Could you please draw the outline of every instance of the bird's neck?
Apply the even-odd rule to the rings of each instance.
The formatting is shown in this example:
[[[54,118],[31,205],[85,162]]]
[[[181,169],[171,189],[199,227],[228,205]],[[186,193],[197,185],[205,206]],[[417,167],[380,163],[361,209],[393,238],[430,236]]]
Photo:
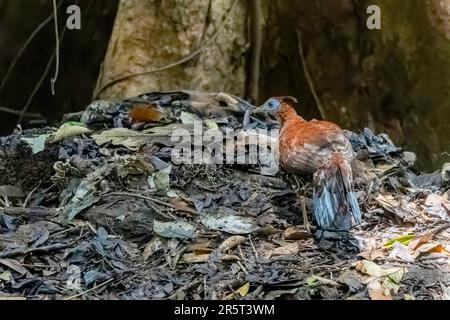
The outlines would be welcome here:
[[[285,104],[282,104],[278,112],[277,113],[277,117],[281,124],[283,126],[288,123],[302,123],[306,122],[303,118],[298,115],[293,107],[289,105],[284,103]]]

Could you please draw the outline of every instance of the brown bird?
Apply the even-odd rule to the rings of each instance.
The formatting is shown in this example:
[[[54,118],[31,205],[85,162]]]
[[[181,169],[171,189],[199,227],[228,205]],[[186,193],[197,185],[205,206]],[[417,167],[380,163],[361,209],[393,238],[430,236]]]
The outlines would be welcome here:
[[[281,124],[281,129],[279,139],[279,159],[281,167],[287,172],[295,174],[313,174],[314,195],[313,199],[314,215],[319,227],[325,230],[349,230],[354,224],[361,223],[361,213],[354,190],[353,183],[352,169],[351,165],[355,157],[351,144],[340,127],[332,122],[314,120],[310,121],[305,120],[297,114],[293,106],[298,101],[292,97],[275,97],[268,100],[255,111],[274,115]]]

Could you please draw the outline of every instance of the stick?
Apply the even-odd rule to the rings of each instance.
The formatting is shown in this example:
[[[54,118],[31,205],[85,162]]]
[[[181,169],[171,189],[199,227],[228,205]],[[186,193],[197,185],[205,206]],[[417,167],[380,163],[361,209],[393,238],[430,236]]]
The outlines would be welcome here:
[[[55,85],[58,77],[59,71],[59,50],[59,37],[58,20],[57,9],[56,0],[53,0],[54,19],[55,35],[55,55],[56,59],[55,64],[55,71],[54,75],[51,79],[51,87],[52,95],[55,95]]]
[[[113,193],[109,193],[109,195],[118,196],[124,196],[138,198],[152,202],[157,204],[162,205],[175,210],[176,211],[184,212],[196,215],[198,213],[194,210],[189,208],[177,208],[177,207],[173,205],[153,197],[136,194],[129,193],[123,192],[111,192]]]
[[[71,246],[71,244],[58,243],[58,244],[49,245],[36,248],[32,248],[25,250],[20,250],[18,249],[0,253],[0,259],[8,258],[23,255],[27,255],[32,253],[35,254],[47,254],[51,252],[59,251],[67,248]]]
[[[251,0],[250,2],[251,8],[251,34],[252,48],[250,64],[250,75],[248,93],[250,99],[252,103],[258,103],[259,91],[260,67],[261,63],[261,52],[263,40],[262,19],[261,4],[261,0]]]
[[[304,72],[306,78],[311,92],[315,101],[317,108],[319,111],[322,118],[322,119],[326,119],[326,114],[320,102],[320,100],[316,92],[315,87],[310,74],[305,60],[303,46],[302,41],[302,37],[301,33],[298,29],[297,31],[298,43],[299,52]]]
[[[1,106],[0,107],[0,112],[8,113],[11,114],[19,116],[22,115],[21,111],[5,107]],[[29,113],[25,112],[27,113],[23,113],[23,117],[34,118],[42,118],[42,115],[39,113]]]
[[[24,115],[27,111],[31,104],[36,94],[42,85],[49,72],[54,59],[56,55],[56,51],[54,51],[49,61],[46,66],[45,70],[32,92],[26,103],[22,109],[19,118],[18,123],[19,125],[22,121],[24,117]],[[62,40],[65,34],[66,29],[65,27],[63,31],[61,34],[59,41],[63,41]]]
[[[28,46],[35,37],[53,18],[53,13],[52,13],[34,30],[22,46],[12,62],[8,68],[8,69],[4,77],[0,86],[0,92],[1,92],[9,78],[18,61],[22,56]],[[62,1],[60,1],[57,7],[61,7]]]
[[[77,298],[83,296],[83,295],[96,290],[108,284],[114,280],[113,278],[110,279],[96,286],[79,294],[75,295],[69,297],[64,299],[65,300],[72,300]]]

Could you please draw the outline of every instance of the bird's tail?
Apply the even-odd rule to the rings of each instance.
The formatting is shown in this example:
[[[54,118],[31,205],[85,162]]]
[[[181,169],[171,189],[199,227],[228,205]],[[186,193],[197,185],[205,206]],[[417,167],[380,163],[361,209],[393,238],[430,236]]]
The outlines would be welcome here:
[[[318,226],[325,230],[349,230],[352,226],[361,222],[361,213],[353,186],[352,169],[349,163],[339,154],[335,153],[326,164],[321,167],[314,175],[314,195],[313,199],[314,213]]]

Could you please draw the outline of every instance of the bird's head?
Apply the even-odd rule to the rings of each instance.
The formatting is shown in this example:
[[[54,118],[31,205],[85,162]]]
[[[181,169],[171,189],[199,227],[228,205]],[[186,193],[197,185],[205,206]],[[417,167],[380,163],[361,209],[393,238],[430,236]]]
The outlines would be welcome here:
[[[282,96],[280,97],[273,97],[268,99],[264,104],[259,107],[255,109],[255,112],[266,113],[271,114],[275,114],[280,111],[283,105],[288,105],[292,107],[293,104],[297,103],[297,99],[293,97],[289,96]]]
[[[292,113],[296,114],[293,106],[298,102],[296,98],[289,96],[282,96],[278,97],[273,97],[269,99],[262,105],[255,109],[254,113],[262,113],[272,115],[276,117],[277,119],[282,121],[285,113]]]

